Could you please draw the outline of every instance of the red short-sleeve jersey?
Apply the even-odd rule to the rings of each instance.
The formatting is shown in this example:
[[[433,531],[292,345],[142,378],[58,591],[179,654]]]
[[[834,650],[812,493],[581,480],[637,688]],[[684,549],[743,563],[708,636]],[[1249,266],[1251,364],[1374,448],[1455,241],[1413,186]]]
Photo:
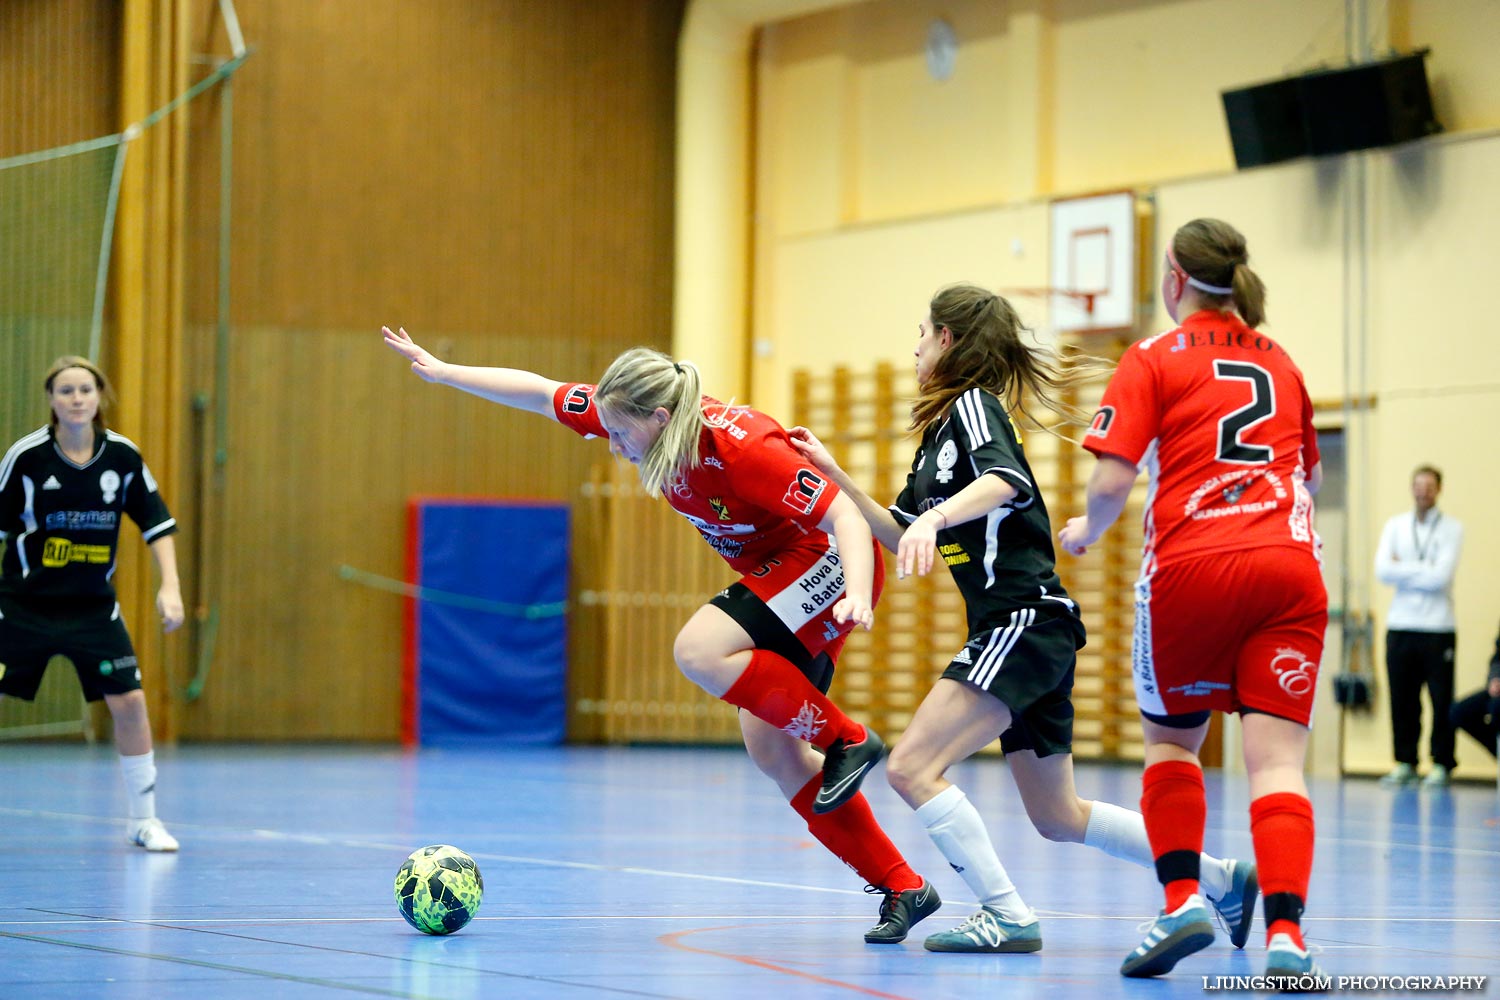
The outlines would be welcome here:
[[[1083,446],[1097,455],[1111,455],[1146,468],[1152,478],[1145,519],[1145,566],[1220,550],[1287,545],[1316,552],[1318,543],[1312,528],[1312,499],[1303,482],[1319,458],[1310,402],[1300,370],[1282,347],[1229,312],[1203,311],[1188,317],[1178,329],[1137,342],[1126,351],[1085,437]]]
[[[816,533],[820,541],[827,536],[817,527],[838,493],[837,487],[796,452],[785,429],[770,416],[747,407],[725,405],[706,396],[701,400],[708,422],[699,441],[700,464],[663,492],[670,506],[694,525],[704,538],[738,573],[752,572],[783,551]],[[582,435],[607,437],[594,403],[594,385],[575,383],[560,386],[552,400],[557,421]]]

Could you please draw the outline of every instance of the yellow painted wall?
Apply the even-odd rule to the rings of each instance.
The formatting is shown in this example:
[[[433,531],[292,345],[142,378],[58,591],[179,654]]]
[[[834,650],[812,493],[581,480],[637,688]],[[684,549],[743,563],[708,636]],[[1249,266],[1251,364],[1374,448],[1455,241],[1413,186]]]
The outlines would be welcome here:
[[[1390,42],[1402,52],[1429,46],[1434,54],[1429,59],[1429,76],[1435,110],[1440,121],[1452,132],[1495,127],[1500,121],[1500,62],[1494,58],[1495,39],[1500,39],[1500,5],[1491,0],[1391,0]]]
[[[1034,203],[910,222],[865,227],[786,241],[779,245],[757,290],[757,353],[753,365],[754,405],[776,414],[789,411],[789,372],[796,367],[822,371],[836,364],[871,365],[878,359],[912,360],[919,325],[933,292],[942,285],[963,280],[995,287],[1001,283],[1045,284],[1048,206]],[[1045,310],[1039,300],[1016,300],[1024,318],[1035,325],[1045,321]],[[1012,254],[1013,241],[1019,241],[1020,255]]]
[[[1164,3],[1147,0],[1058,0],[1051,5],[1055,24],[1055,97],[1049,108],[1055,132],[1055,172],[1045,193],[1065,193],[1138,184],[1233,167],[1233,155],[1224,121],[1220,92],[1338,61],[1342,54],[1344,0],[1178,0]]]
[[[1370,316],[1372,380],[1379,390],[1379,406],[1371,428],[1368,478],[1371,546],[1386,517],[1410,507],[1409,476],[1415,465],[1431,462],[1445,472],[1440,507],[1464,523],[1467,534],[1454,588],[1458,618],[1457,691],[1465,694],[1481,685],[1500,619],[1500,532],[1489,513],[1500,490],[1500,469],[1490,457],[1489,429],[1500,424],[1500,360],[1489,325],[1475,315],[1496,278],[1493,234],[1500,223],[1500,137],[1425,144],[1371,158],[1372,240]],[[1388,759],[1384,726],[1367,740],[1362,729],[1348,745],[1352,767],[1383,767]],[[1460,735],[1461,773],[1492,764],[1465,735]],[[1376,584],[1375,610],[1382,620],[1391,591]]]
[[[1451,134],[1412,146],[1235,172],[1219,92],[1342,61],[1347,32],[1343,0],[1035,0],[1010,3],[873,0],[763,27],[757,65],[751,400],[773,412],[786,412],[791,370],[909,359],[916,327],[931,291],[948,281],[972,280],[998,289],[1047,283],[1048,197],[1132,188],[1155,205],[1150,260],[1175,226],[1198,215],[1221,215],[1247,232],[1254,264],[1270,286],[1268,330],[1298,357],[1315,400],[1370,393],[1378,406],[1349,425],[1348,570],[1351,608],[1371,608],[1381,628],[1390,593],[1373,581],[1372,551],[1383,518],[1408,506],[1407,475],[1418,462],[1433,461],[1445,470],[1444,508],[1469,526],[1457,584],[1460,693],[1479,686],[1500,613],[1500,535],[1482,515],[1500,487],[1500,472],[1484,451],[1485,429],[1500,419],[1500,369],[1487,325],[1468,314],[1482,308],[1496,257],[1489,242],[1500,223],[1500,134],[1500,74],[1481,41],[1500,36],[1500,5],[1482,0],[1372,2],[1362,44],[1374,51],[1432,45],[1428,68],[1438,112]],[[1313,746],[1316,769],[1376,773],[1390,764],[1383,677],[1375,715],[1341,724],[1335,706],[1325,697]],[[944,83],[928,78],[921,54],[927,20],[940,14],[953,24],[960,40],[956,75]],[[1495,774],[1493,761],[1460,736],[1461,774]],[[1029,321],[1046,324],[1045,302],[1017,300]],[[1340,667],[1336,640],[1324,667],[1328,678]],[[1143,331],[1167,322],[1160,311],[1143,321]]]

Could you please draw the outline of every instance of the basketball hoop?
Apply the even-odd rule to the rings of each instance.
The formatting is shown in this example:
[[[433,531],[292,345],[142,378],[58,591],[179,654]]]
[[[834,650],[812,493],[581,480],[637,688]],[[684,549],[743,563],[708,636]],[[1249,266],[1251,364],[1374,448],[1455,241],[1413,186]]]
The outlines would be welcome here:
[[[1094,315],[1096,298],[1103,293],[1099,291],[1087,291],[1064,288],[1048,287],[1012,287],[999,290],[1001,295],[1008,296],[1019,296],[1042,299],[1061,298],[1072,302],[1090,318]]]

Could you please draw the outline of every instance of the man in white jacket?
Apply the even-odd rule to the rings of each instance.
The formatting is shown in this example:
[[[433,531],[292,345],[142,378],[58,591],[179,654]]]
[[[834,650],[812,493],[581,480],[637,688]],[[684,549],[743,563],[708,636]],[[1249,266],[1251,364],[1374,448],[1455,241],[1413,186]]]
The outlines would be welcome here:
[[[1390,697],[1395,767],[1381,781],[1394,787],[1416,782],[1422,716],[1421,689],[1425,683],[1433,711],[1430,739],[1432,768],[1422,780],[1426,786],[1448,786],[1454,765],[1455,734],[1449,715],[1453,698],[1456,633],[1451,591],[1463,538],[1462,525],[1436,508],[1443,477],[1438,469],[1424,465],[1414,471],[1411,483],[1414,509],[1390,518],[1384,526],[1376,555],[1376,577],[1395,588],[1386,623],[1386,662]]]

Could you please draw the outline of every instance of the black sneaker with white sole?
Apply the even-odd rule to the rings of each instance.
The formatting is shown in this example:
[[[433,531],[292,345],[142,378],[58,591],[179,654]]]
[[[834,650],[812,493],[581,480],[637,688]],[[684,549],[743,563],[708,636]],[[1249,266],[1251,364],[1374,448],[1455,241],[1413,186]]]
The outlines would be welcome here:
[[[864,738],[860,742],[852,743],[841,739],[836,741],[826,750],[822,771],[822,785],[812,804],[814,814],[825,814],[839,807],[857,794],[865,777],[881,759],[885,748],[881,740],[870,727],[866,726]]]
[[[937,892],[930,882],[924,879],[921,886],[898,893],[881,886],[867,886],[865,892],[878,893],[884,896],[879,908],[879,923],[866,932],[864,938],[867,943],[894,944],[904,940],[912,926],[934,913],[941,907],[941,900]]]

